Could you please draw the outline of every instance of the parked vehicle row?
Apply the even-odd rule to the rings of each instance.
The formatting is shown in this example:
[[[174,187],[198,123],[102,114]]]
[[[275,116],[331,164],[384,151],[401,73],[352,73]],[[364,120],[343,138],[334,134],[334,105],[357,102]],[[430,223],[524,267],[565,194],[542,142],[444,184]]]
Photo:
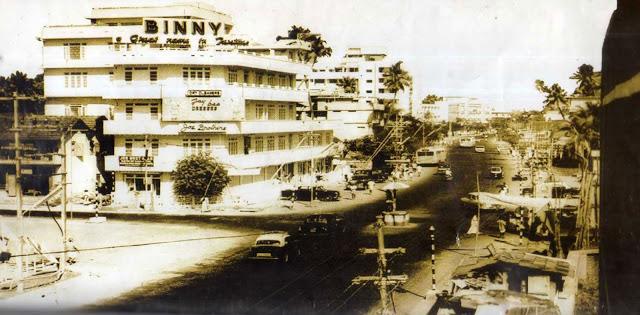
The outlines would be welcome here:
[[[314,198],[315,200],[328,201],[336,201],[340,200],[340,192],[336,190],[327,189],[322,186],[299,186],[295,189],[287,189],[281,191],[281,198],[285,199],[289,199],[293,196],[294,200],[299,201],[310,201],[312,200],[311,196],[313,191]]]

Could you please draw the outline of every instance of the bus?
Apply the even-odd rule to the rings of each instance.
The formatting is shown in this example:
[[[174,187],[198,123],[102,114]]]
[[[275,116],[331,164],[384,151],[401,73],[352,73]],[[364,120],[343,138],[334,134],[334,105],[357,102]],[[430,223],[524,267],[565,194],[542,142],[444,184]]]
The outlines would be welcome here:
[[[416,163],[421,166],[426,165],[435,165],[446,160],[446,150],[441,147],[428,147],[424,148],[416,150]]]
[[[459,141],[459,146],[462,147],[474,147],[476,142],[474,137],[466,136],[462,137],[461,137]]]

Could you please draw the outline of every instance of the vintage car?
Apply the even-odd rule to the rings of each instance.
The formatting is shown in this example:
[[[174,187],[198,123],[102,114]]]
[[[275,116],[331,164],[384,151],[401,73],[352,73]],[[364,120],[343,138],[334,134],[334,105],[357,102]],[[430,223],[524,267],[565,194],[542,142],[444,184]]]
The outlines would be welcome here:
[[[484,153],[486,150],[484,146],[478,145],[476,146],[475,146],[474,150],[476,151],[474,152],[480,153]]]
[[[301,252],[296,238],[288,233],[283,231],[269,231],[258,236],[253,246],[251,247],[250,252],[249,259],[256,260],[269,260],[280,261],[286,263],[299,256]]]
[[[290,199],[293,194],[295,200],[304,201],[311,201],[311,196],[312,186],[300,186],[294,190],[290,189],[282,190],[281,193],[281,197],[284,199]],[[335,190],[331,190],[327,189],[322,186],[313,186],[313,192],[315,199],[323,201],[338,201],[340,198],[340,192]]]
[[[298,233],[301,238],[320,237],[324,237],[337,236],[346,231],[346,227],[344,219],[341,215],[333,214],[315,214],[307,216],[302,224],[298,227]]]
[[[439,163],[437,169],[436,174],[443,175],[444,175],[448,172],[446,171],[451,171],[450,165],[446,163]]]
[[[502,167],[498,166],[491,166],[489,170],[489,178],[494,179],[502,179],[503,177],[503,171]]]
[[[520,173],[513,175],[512,178],[513,181],[525,181],[529,178],[528,177]]]

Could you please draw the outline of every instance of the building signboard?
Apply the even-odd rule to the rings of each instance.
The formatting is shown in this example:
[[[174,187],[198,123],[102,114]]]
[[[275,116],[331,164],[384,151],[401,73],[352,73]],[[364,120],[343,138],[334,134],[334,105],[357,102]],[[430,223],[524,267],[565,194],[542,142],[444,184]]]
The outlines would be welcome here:
[[[221,90],[187,90],[186,95],[184,96],[191,97],[221,97]]]
[[[227,130],[227,126],[214,123],[183,123],[180,128],[180,133],[225,133]]]
[[[181,121],[185,122],[196,121],[232,121],[241,120],[244,115],[244,107],[242,103],[231,97],[197,96],[199,97],[163,97],[162,116],[162,121]]]
[[[143,166],[153,167],[154,165],[154,157],[152,156],[119,156],[119,165],[125,167],[145,167]]]

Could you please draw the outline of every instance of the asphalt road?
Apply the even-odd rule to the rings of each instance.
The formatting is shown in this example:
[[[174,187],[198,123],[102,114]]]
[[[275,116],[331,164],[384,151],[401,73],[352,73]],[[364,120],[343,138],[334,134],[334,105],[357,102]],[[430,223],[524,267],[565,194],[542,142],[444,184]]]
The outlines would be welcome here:
[[[127,312],[152,312],[226,314],[359,314],[367,312],[379,299],[377,289],[372,285],[351,285],[351,280],[358,275],[373,275],[377,267],[375,255],[355,255],[358,247],[376,247],[376,240],[371,224],[384,205],[380,203],[354,207],[342,213],[354,232],[343,240],[352,247],[349,251],[328,250],[309,254],[297,262],[287,264],[264,262],[253,262],[246,259],[248,249],[240,250],[223,264],[203,266],[181,277],[179,281],[149,285],[103,305],[94,306],[96,310]],[[411,225],[407,228],[396,228],[386,231],[385,242],[387,247],[405,247],[408,253],[389,257],[389,267],[394,274],[403,273],[411,276],[413,263],[428,259],[427,229],[431,225],[436,226],[438,248],[455,242],[456,233],[464,234],[470,222],[470,212],[462,207],[459,198],[476,189],[476,172],[480,170],[480,186],[483,191],[497,191],[496,185],[502,181],[493,181],[485,178],[490,165],[503,165],[508,156],[499,155],[493,143],[487,141],[487,153],[477,153],[471,148],[451,148],[448,157],[455,179],[449,182],[441,180],[439,176],[432,176],[406,190],[399,200],[399,210],[408,210],[411,216]],[[305,217],[297,214],[277,217],[261,218],[228,218],[215,220],[217,224],[266,230],[283,230],[294,231]]]

